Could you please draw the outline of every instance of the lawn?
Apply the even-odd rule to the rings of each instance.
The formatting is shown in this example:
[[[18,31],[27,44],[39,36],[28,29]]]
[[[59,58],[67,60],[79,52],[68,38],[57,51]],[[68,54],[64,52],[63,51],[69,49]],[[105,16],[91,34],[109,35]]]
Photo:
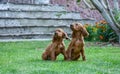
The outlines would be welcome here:
[[[63,56],[61,55],[59,55],[56,61],[45,61],[41,60],[41,55],[44,50],[46,47],[50,42],[51,41],[31,41],[29,42],[0,42],[0,74],[120,74],[120,47],[114,47],[110,45],[104,46],[95,46],[97,45],[88,46],[84,47],[86,48],[85,51],[87,60],[86,61],[82,61],[81,57],[78,61],[63,61]],[[69,41],[65,41],[66,47],[68,46]],[[90,42],[86,42],[86,44],[88,43]]]

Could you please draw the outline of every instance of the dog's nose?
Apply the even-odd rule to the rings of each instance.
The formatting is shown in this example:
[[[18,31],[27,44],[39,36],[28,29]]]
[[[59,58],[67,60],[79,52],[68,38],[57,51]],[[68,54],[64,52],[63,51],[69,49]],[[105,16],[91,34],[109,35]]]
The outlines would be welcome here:
[[[71,23],[70,27],[74,26],[72,25]]]
[[[55,35],[57,35],[57,32],[55,32]]]

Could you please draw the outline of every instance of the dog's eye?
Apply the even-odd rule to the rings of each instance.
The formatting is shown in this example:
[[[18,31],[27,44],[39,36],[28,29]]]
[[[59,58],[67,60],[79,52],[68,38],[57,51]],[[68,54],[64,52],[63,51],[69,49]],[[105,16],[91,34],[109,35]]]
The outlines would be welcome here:
[[[58,32],[61,32],[59,29]]]
[[[78,26],[78,24],[75,25]]]

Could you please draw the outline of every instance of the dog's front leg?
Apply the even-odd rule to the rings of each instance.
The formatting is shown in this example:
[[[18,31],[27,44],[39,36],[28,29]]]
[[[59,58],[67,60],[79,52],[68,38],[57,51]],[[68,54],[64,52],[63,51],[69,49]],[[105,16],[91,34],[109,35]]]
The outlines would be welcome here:
[[[86,59],[84,52],[84,46],[81,50],[82,60],[85,61]]]
[[[73,60],[71,59],[72,57],[72,49],[73,48],[69,49],[68,54],[68,60]]]
[[[67,60],[67,55],[65,51],[65,49],[66,48],[62,49],[62,53],[64,56],[64,60]]]
[[[52,50],[51,56],[51,60],[54,61],[56,60],[55,52],[53,51]]]
[[[64,60],[67,60],[67,55],[65,51],[64,49],[62,54],[64,55]]]

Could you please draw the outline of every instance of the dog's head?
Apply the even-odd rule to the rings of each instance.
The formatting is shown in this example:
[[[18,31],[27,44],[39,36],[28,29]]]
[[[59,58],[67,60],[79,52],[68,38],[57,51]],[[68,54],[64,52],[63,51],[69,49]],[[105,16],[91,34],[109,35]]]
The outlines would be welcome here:
[[[59,38],[64,39],[62,38],[69,39],[68,35],[67,34],[67,33],[64,32],[63,29],[59,28],[58,27],[55,31],[54,36],[55,38]]]
[[[79,33],[78,32],[84,36],[84,37],[89,35],[89,34],[84,26],[80,23],[72,23],[70,26],[71,30],[75,33]]]

